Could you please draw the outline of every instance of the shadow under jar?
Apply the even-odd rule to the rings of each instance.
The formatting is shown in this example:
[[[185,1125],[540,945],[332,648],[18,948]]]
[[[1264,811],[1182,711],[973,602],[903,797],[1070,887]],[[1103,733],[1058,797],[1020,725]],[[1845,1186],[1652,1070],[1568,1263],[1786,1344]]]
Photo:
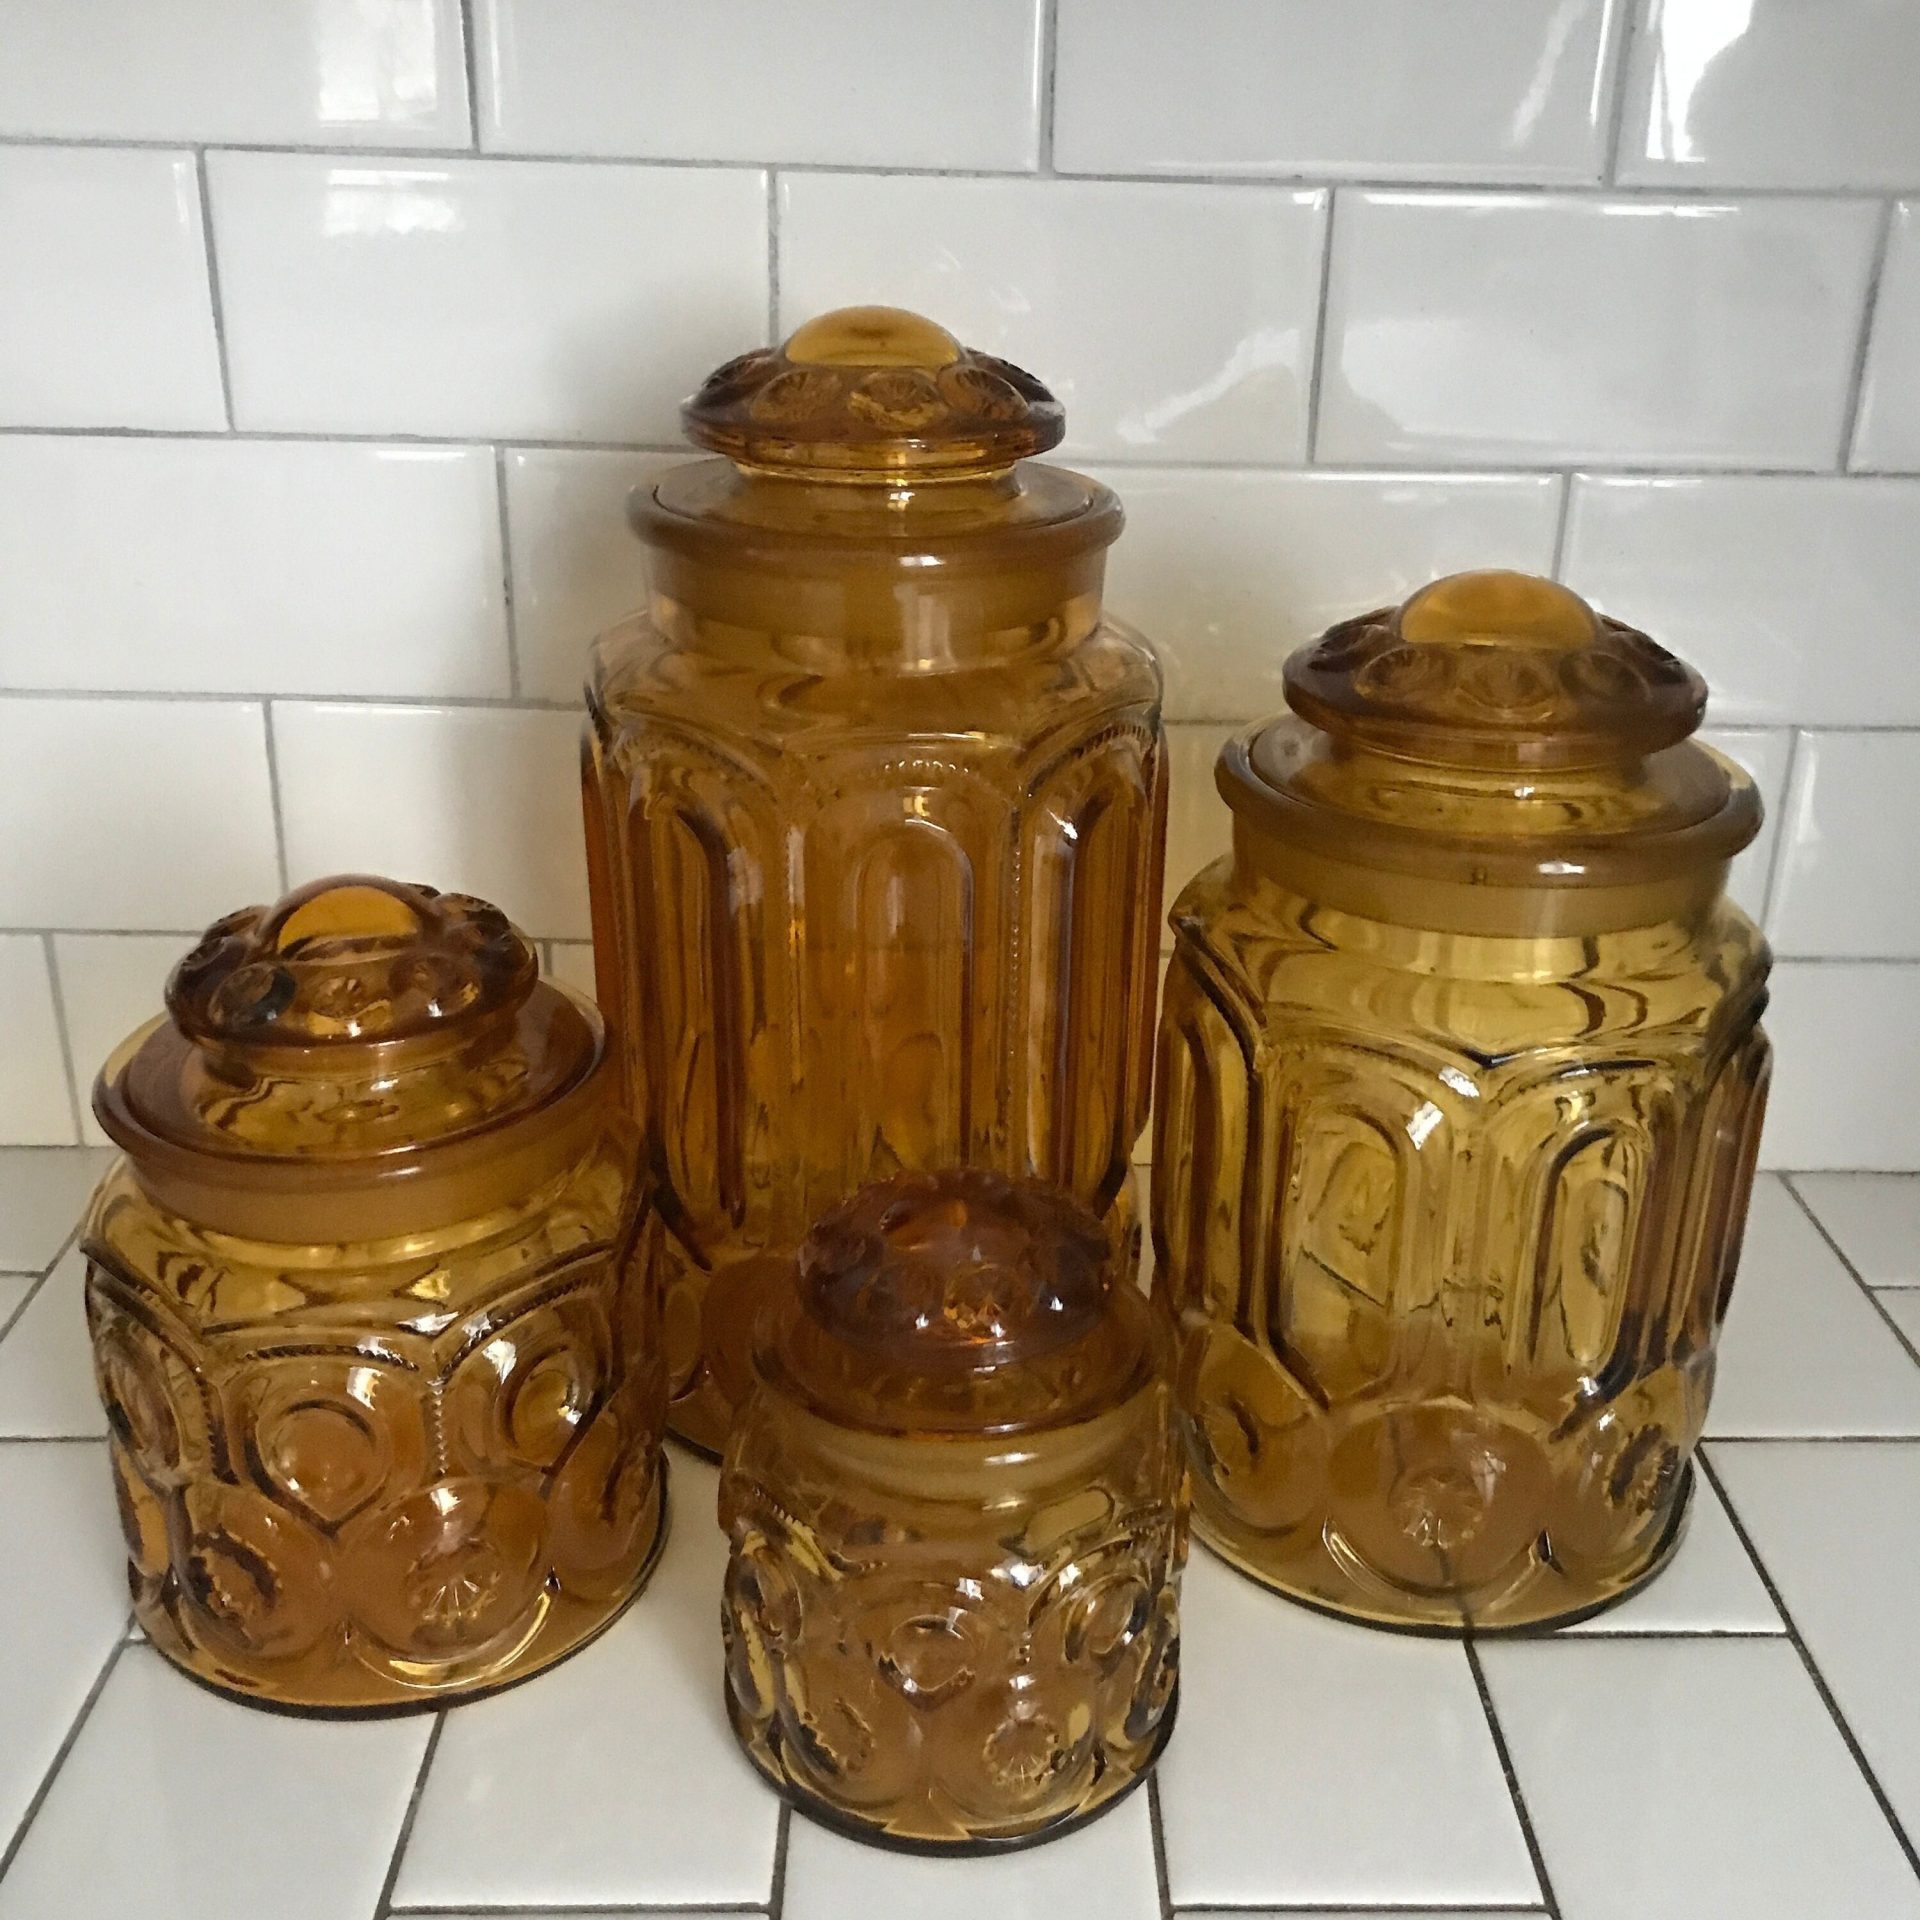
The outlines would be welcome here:
[[[89,1321],[138,1618],[156,1648],[195,1678],[264,1705],[340,1713],[435,1705],[527,1678],[607,1627],[646,1578],[665,1534],[664,1377],[654,1299],[635,1245],[651,1228],[599,1021],[591,1005],[538,978],[533,950],[497,908],[467,897],[350,875],[222,919],[172,974],[164,1017],[131,1038],[101,1072],[94,1110],[125,1155],[101,1183],[83,1229]]]
[[[1025,458],[1058,442],[1063,410],[1039,383],[908,313],[873,307],[830,314],[719,369],[684,410],[689,437],[726,457],[675,468],[632,511],[651,563],[651,606],[599,642],[588,692],[586,815],[598,986],[656,1178],[674,1431],[717,1452],[745,1383],[745,1322],[815,1219],[865,1183],[905,1169],[968,1164],[1050,1181],[1126,1230],[1129,1165],[1147,1110],[1165,802],[1159,670],[1144,643],[1101,616],[1105,551],[1122,526],[1113,493],[1081,476]]]
[[[1760,803],[1740,770],[1689,739],[1705,705],[1699,676],[1649,640],[1548,581],[1491,572],[1457,576],[1333,630],[1286,663],[1290,718],[1249,730],[1222,750],[1217,782],[1234,815],[1234,848],[1181,893],[1161,1027],[1153,1202],[1158,1294],[1179,1326],[1178,1390],[1201,1535],[1253,1577],[1312,1604],[1385,1625],[1493,1629],[1567,1620],[1622,1596],[1665,1564],[1681,1533],[1748,1201],[1768,1078],[1765,941],[1723,892],[1729,861],[1758,831]]]
[[[1124,1279],[1101,1222],[1052,1188],[980,1171],[902,1175],[867,1189],[818,1224],[782,1287],[764,1300],[755,1350],[756,1385],[736,1426],[721,1480],[721,1517],[732,1544],[723,1605],[728,1713],[748,1755],[803,1812],[862,1838],[933,1852],[1030,1844],[1088,1820],[1144,1777],[1173,1727],[1179,1640],[1178,1584],[1187,1549],[1184,1477],[1174,1434],[1163,1330],[1144,1295]]]

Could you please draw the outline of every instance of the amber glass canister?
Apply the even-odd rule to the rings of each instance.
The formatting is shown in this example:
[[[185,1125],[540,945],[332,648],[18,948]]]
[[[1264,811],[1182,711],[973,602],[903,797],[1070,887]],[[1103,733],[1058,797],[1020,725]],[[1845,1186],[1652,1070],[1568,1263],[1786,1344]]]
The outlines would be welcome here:
[[[1383,1624],[1496,1628],[1567,1619],[1621,1596],[1664,1564],[1681,1533],[1742,1231],[1768,1076],[1765,942],[1723,891],[1730,860],[1758,831],[1757,794],[1738,768],[1692,740],[1706,689],[1686,664],[1555,584],[1511,573],[1459,575],[1333,630],[1285,666],[1294,715],[1245,732],[1222,751],[1217,782],[1234,815],[1234,849],[1182,892],[1162,1025],[1153,1207],[1160,1294],[1179,1324],[1179,1389],[1199,1530],[1239,1567],[1300,1599]]]
[[[1186,1514],[1162,1327],[1143,1294],[1125,1280],[1101,1222],[1055,1189],[974,1169],[898,1176],[863,1191],[818,1224],[782,1286],[764,1291],[754,1344],[754,1388],[734,1431],[721,1482],[721,1514],[732,1544],[723,1608],[729,1714],[748,1756],[806,1813],[865,1838],[934,1851],[1030,1844],[1092,1817],[1142,1778],[1173,1727]]]
[[[323,881],[218,922],[172,974],[164,1016],[131,1038],[101,1073],[94,1110],[125,1155],[104,1179],[84,1227],[88,1315],[139,1620],[158,1650],[199,1680],[266,1705],[320,1711],[370,1711],[438,1703],[519,1680],[563,1656],[609,1623],[641,1584],[663,1538],[665,1378],[654,1297],[635,1243],[651,1229],[599,1019],[589,1004],[538,978],[533,950],[499,910],[472,898],[357,876]]]
[[[586,799],[598,983],[659,1193],[661,1274],[676,1432],[718,1450],[744,1379],[743,1327],[755,1291],[790,1260],[810,1222],[864,1183],[906,1169],[968,1164],[1051,1181],[1124,1230],[1130,1148],[1145,1122],[1164,808],[1159,672],[1145,645],[1101,616],[1104,553],[1122,525],[1115,496],[1082,476],[1026,458],[1060,439],[1062,408],[1035,380],[908,313],[873,307],[830,314],[719,369],[684,410],[689,437],[723,457],[677,467],[633,507],[652,570],[649,608],[599,642],[589,688]]]

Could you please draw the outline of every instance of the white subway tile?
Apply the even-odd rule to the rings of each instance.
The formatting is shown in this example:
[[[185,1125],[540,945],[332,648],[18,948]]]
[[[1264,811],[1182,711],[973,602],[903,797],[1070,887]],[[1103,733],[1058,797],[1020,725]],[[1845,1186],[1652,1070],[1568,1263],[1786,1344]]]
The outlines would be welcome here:
[[[1163,948],[1170,947],[1172,936],[1165,919],[1176,897],[1201,869],[1231,849],[1231,812],[1219,795],[1213,775],[1221,745],[1239,728],[1227,725],[1176,723],[1167,729],[1169,796],[1164,892],[1159,939]]]
[[[1060,0],[1055,115],[1055,161],[1064,171],[1349,174],[1382,179],[1576,182],[1599,179],[1603,157],[1610,5],[1607,0],[1570,0],[1550,8],[1529,0],[1485,0],[1473,7],[1437,7],[1422,0],[1192,0],[1173,8],[1154,0]]]
[[[1048,383],[1067,407],[1067,452],[1210,460],[1294,461],[1302,458],[1326,210],[1325,193],[1274,188],[802,174],[780,179],[780,283],[783,328],[831,307],[876,300],[926,311],[970,344],[1014,360]]]
[[[369,871],[479,895],[495,903],[534,937],[584,938],[588,924],[578,764],[580,722],[572,713],[491,708],[381,707],[326,703],[276,703],[274,725],[290,877],[295,886],[334,871]]]
[[[1579,477],[1573,481],[1564,575],[1571,586],[1689,660],[1710,680],[1714,721],[1825,725],[1920,722],[1920,652],[1911,645],[1914,610],[1920,603],[1920,481],[1797,476]]]
[[[86,0],[84,5],[47,5],[44,0],[0,0],[0,131],[38,136],[330,144],[465,145],[469,138],[459,0],[166,0]]]
[[[1344,617],[1398,600],[1436,576],[1466,568],[1507,566],[1545,573],[1551,564],[1560,482],[1549,476],[1287,473],[1131,468],[1105,474],[1120,491],[1129,522],[1109,561],[1107,600],[1113,612],[1139,626],[1159,653],[1167,678],[1167,714],[1174,719],[1225,721],[1263,717],[1284,707],[1280,670],[1287,653]]]
[[[610,624],[644,605],[647,595],[646,552],[627,521],[627,498],[636,488],[648,487],[683,456],[552,449],[514,449],[505,456],[506,501],[517,641],[523,693],[535,698],[570,701],[580,698],[591,641]]]
[[[193,931],[241,904],[273,897],[277,862],[262,710],[248,703],[0,697],[0,848],[0,926]]]
[[[1920,732],[1803,733],[1796,756],[1769,932],[1776,949],[1784,955],[1868,959],[1920,959],[1920,888],[1916,888],[1916,831],[1920,829]]]
[[[1761,1151],[1763,1164],[1778,1168],[1819,1170],[1920,1171],[1920,1107],[1912,1091],[1920,1081],[1920,964],[1788,961],[1775,966],[1766,1025],[1776,1047],[1775,1071]]]
[[[91,1188],[104,1171],[112,1156],[88,1149],[0,1146],[0,1270],[41,1272],[51,1264],[74,1231]]]
[[[490,449],[231,441],[21,436],[0,440],[0,684],[18,687],[248,692],[497,695],[509,690],[496,474]]]
[[[70,1145],[76,1139],[51,978],[44,942],[36,935],[0,935],[0,1005],[6,1009],[6,1040],[0,1047],[0,1140],[10,1145]]]
[[[1031,168],[1037,157],[1040,35],[1038,0],[816,0],[802,8],[781,0],[709,0],[691,7],[674,0],[476,0],[482,143],[488,149],[692,159],[957,168]]]
[[[208,158],[237,423],[252,428],[423,435],[662,440],[677,438],[677,402],[714,365],[765,333],[767,260],[764,176],[752,171],[467,160],[407,162],[225,152]]]
[[[0,425],[216,428],[225,422],[194,157],[172,152],[22,146],[0,149]],[[15,59],[0,29],[1,67]]]
[[[1850,459],[1855,468],[1886,471],[1920,471],[1920,201],[1906,200],[1895,206],[1873,320],[1861,394],[1859,422]]]
[[[163,1012],[163,989],[173,966],[194,943],[190,934],[61,934],[53,940],[67,1037],[82,1112],[81,1135],[86,1142],[103,1143],[107,1138],[91,1111],[92,1086],[107,1057],[134,1031]],[[253,904],[236,899],[230,905]]]
[[[547,969],[548,977],[592,999],[596,996],[593,950],[590,942],[556,941],[552,943],[550,964]]]
[[[1785,807],[1786,778],[1793,738],[1789,732],[1706,728],[1698,736],[1703,743],[1727,755],[1753,776],[1764,810],[1759,835],[1732,864],[1727,888],[1731,898],[1758,922],[1762,918],[1766,905],[1768,882]]]
[[[1920,183],[1920,118],[1914,111],[1913,82],[1920,69],[1920,10],[1905,0],[1745,0],[1730,6],[1696,0],[1639,0],[1628,69],[1617,177],[1623,182],[1684,185],[1836,188],[1895,187]]]
[[[1871,203],[1807,198],[1741,201],[1355,192],[1341,195],[1334,221],[1317,457],[1330,462],[1572,462],[1828,467],[1836,460],[1878,217]]]

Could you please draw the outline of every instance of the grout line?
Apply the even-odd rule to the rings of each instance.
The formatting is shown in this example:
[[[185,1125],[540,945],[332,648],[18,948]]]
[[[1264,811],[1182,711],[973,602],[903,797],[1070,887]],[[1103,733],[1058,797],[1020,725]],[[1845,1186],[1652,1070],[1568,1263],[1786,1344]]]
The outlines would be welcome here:
[[[1514,1763],[1487,1683],[1474,1636],[1470,1630],[1463,1637],[1463,1647],[1509,1795],[1536,1877],[1542,1908],[1551,1920],[1562,1920],[1543,1851],[1532,1824]]]
[[[1562,477],[1548,577],[1564,584],[1564,570],[1576,474],[1569,469]]]
[[[1812,1206],[1800,1192],[1793,1178],[1782,1175],[1781,1182],[1831,1251],[1869,1302],[1910,1359],[1920,1366],[1920,1351],[1882,1301],[1878,1291],[1867,1282]]]
[[[779,169],[769,167],[766,177],[766,206],[768,285],[767,342],[770,347],[782,340],[781,313],[781,237],[779,215]]]
[[[1172,1920],[1174,1909],[1170,1889],[1170,1878],[1157,1767],[1149,1773],[1147,1788],[1149,1824],[1154,1864],[1155,1882],[1161,1920]]]
[[[1311,470],[1317,462],[1323,378],[1324,372],[1336,211],[1342,196],[1331,186],[1326,193],[1325,225],[1323,233],[1312,358],[1310,366],[1304,439],[1304,467]]]
[[[1763,932],[1770,926],[1784,870],[1788,860],[1790,810],[1795,797],[1794,784],[1798,766],[1802,736],[1806,729],[1792,727],[1787,730],[1787,754],[1780,785],[1780,819],[1776,824],[1763,887],[1759,923]]]
[[[1618,171],[1629,85],[1629,69],[1637,35],[1639,7],[1638,0],[1620,0],[1622,18],[1618,45],[1612,61],[1612,91],[1610,96],[1606,144],[1602,164],[1602,187],[1608,191],[1618,190]],[[1664,188],[1640,188],[1640,192],[1650,192],[1656,197],[1665,192]]]
[[[238,705],[279,704],[342,704],[387,709],[421,708],[526,712],[577,712],[579,702],[528,696],[516,698],[494,695],[348,693],[344,692],[196,690],[162,689],[0,688],[0,700],[38,700]]]
[[[459,9],[463,66],[469,122],[469,152],[477,154],[481,149],[481,108],[477,77],[478,54],[475,30],[473,0],[459,0]]]
[[[672,454],[692,461],[697,455],[685,443],[580,437],[474,433],[458,434],[397,431],[321,430],[289,428],[233,428],[41,425],[12,423],[0,425],[0,439],[54,439],[125,440],[347,446],[477,450],[497,442],[502,448],[548,451]],[[1807,470],[1804,477],[1834,477],[1829,470]]]
[[[1845,473],[1850,470],[1859,430],[1866,372],[1890,241],[1896,202],[1890,196],[1882,205],[1866,283],[1861,319],[1843,406],[1837,460],[1838,471]]]
[[[518,634],[518,619],[505,468],[506,448],[497,444],[493,450],[496,502],[509,688],[509,697],[517,701],[522,694],[522,674]]]
[[[218,373],[226,428],[230,433],[235,421],[223,302],[207,163],[207,149],[202,146],[194,149],[195,170],[203,233],[203,246]]]
[[[273,701],[269,698],[261,702],[265,753],[280,892],[283,896],[290,888],[289,867],[276,737],[273,714]]]
[[[123,1627],[37,1788],[27,1805],[6,1847],[0,1851],[0,1882],[5,1878],[112,1674],[129,1643]]]
[[[1042,0],[1039,22],[1040,31],[1038,116],[1036,154],[1038,173],[1044,177],[1056,176],[1055,157],[1056,98],[1059,36],[1058,0]]]
[[[396,1920],[403,1916],[482,1916],[507,1920],[515,1916],[530,1916],[532,1920],[559,1920],[560,1915],[628,1916],[731,1915],[767,1913],[767,1909],[752,1901],[698,1901],[604,1902],[569,1900],[561,1911],[549,1901],[537,1904],[497,1904],[484,1901],[465,1901],[456,1905],[436,1904],[406,1905],[382,1909],[379,1920],[390,1914]]]
[[[55,1019],[56,1031],[74,1131],[75,1145],[82,1144],[84,1140],[83,1116],[65,999],[53,934],[45,931],[40,934]]]
[[[1433,1916],[1435,1920],[1463,1920],[1463,1910],[1455,1900],[1443,1903],[1394,1903],[1366,1902],[1356,1907],[1352,1902],[1325,1903],[1319,1902],[1303,1903],[1271,1899],[1239,1903],[1205,1902],[1182,1905],[1173,1920],[1192,1915],[1333,1916],[1335,1920],[1373,1920],[1373,1916]],[[1507,1901],[1502,1903],[1500,1912],[1543,1914],[1549,1911],[1537,1901]]]
[[[1914,1874],[1920,1875],[1920,1856],[1836,1701],[1777,1586],[1711,1460],[1710,1443],[1697,1450],[1696,1459],[1723,1504],[1735,1532],[1781,1618],[1789,1640],[1871,1792]]]
[[[446,1709],[434,1715],[398,1831],[374,1911],[374,1920],[386,1920],[394,1911],[392,1898],[428,1776],[446,1722]]]
[[[776,1837],[776,1844],[766,1909],[770,1920],[783,1920],[792,1811],[790,1806],[783,1801],[780,1809]]]

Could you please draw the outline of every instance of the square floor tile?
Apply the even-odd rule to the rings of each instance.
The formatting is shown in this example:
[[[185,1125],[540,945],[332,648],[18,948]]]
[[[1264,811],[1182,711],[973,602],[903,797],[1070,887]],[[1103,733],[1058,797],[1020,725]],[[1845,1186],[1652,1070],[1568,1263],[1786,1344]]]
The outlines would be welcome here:
[[[104,1445],[20,1444],[0,1445],[0,1613],[0,1830],[2,1855],[125,1626],[128,1610],[125,1565]]]
[[[38,1275],[26,1274],[0,1273],[0,1339],[4,1338],[6,1330],[38,1283]]]
[[[449,1714],[423,1794],[394,1897],[400,1905],[506,1904],[561,1907],[571,1904],[761,1902],[770,1890],[780,1804],[738,1749],[724,1714],[718,1609],[727,1547],[716,1521],[717,1476],[711,1467],[670,1449],[671,1534],[660,1567],[632,1610],[597,1643],[535,1683]]]
[[[43,1272],[75,1231],[92,1188],[114,1156],[111,1150],[67,1147],[0,1148],[0,1269]]]
[[[60,1437],[105,1436],[106,1420],[94,1383],[84,1304],[85,1260],[76,1246],[62,1256],[0,1341],[0,1437]]]
[[[1614,1607],[1564,1630],[1571,1634],[1784,1632],[1783,1625],[1711,1482],[1696,1468],[1692,1511],[1686,1536],[1671,1563],[1649,1585]]]
[[[1713,1436],[1920,1435],[1920,1369],[1781,1180],[1769,1175],[1756,1183],[1740,1267],[1721,1344],[1707,1434]]]
[[[1195,1552],[1185,1583],[1180,1719],[1161,1765],[1160,1794],[1173,1904],[1527,1904],[1537,1897],[1535,1878],[1465,1653],[1457,1643],[1376,1631],[1325,1618],[1264,1591],[1203,1550]]]
[[[175,1672],[150,1648],[130,1645],[121,1656],[0,1886],[0,1920],[92,1919],[118,1915],[192,1916],[201,1920],[364,1920],[378,1902],[431,1728],[427,1715],[380,1721],[324,1721],[280,1715],[218,1697]]]
[[[1480,1658],[1563,1920],[1801,1920],[1823,1915],[1917,1920],[1920,1886],[1795,1651],[1785,1640],[1510,1641],[1484,1646]]]
[[[1920,1355],[1920,1289],[1887,1289],[1879,1295],[1882,1307],[1916,1353]]]
[[[1823,1677],[1910,1835],[1920,1837],[1920,1616],[1920,1444],[1721,1444],[1712,1450],[1717,1473]]]
[[[790,1829],[783,1920],[845,1920],[854,1915],[920,1920],[1052,1920],[1078,1914],[1099,1915],[1101,1920],[1158,1920],[1159,1910],[1148,1796],[1144,1787],[1085,1828],[1034,1848],[997,1857],[941,1860],[860,1844],[796,1816]]]
[[[1817,1173],[1792,1176],[1792,1183],[1861,1278],[1873,1287],[1920,1287],[1920,1174]]]

